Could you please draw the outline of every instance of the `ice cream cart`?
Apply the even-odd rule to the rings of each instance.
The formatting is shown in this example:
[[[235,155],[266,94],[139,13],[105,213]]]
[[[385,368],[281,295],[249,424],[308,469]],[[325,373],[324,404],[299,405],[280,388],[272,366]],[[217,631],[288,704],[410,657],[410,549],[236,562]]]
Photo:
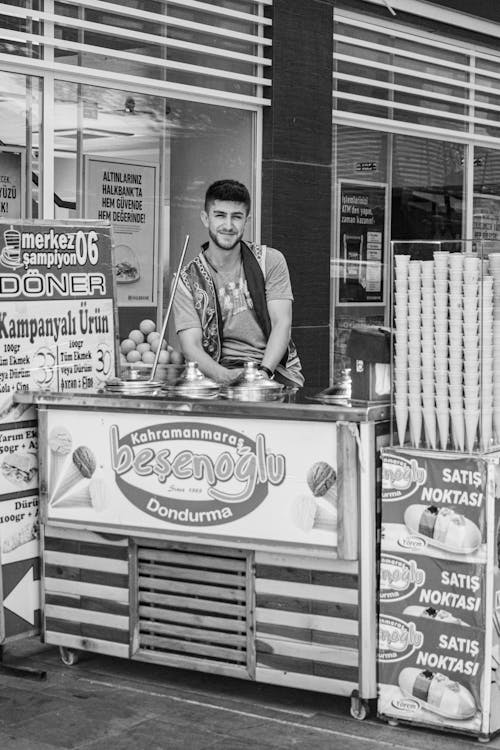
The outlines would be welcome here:
[[[376,697],[375,529],[376,498],[380,483],[379,449],[388,442],[388,405],[326,407],[314,402],[261,403],[113,396],[108,394],[82,395],[40,393],[19,395],[19,400],[37,404],[40,435],[40,488],[42,531],[42,616],[44,641],[61,647],[64,660],[71,663],[79,651],[89,651],[352,697],[352,715],[364,719],[369,700]]]

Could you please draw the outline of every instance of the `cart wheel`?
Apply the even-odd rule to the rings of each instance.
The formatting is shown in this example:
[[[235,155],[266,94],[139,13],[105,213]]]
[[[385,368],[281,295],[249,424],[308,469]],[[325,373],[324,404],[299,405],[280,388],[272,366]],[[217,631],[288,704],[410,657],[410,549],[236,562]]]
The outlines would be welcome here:
[[[65,647],[60,646],[59,648],[60,656],[62,663],[68,666],[72,666],[78,663],[79,659],[78,653],[72,650]]]
[[[388,725],[392,727],[396,727],[399,726],[399,721],[396,719],[389,719],[388,721]]]
[[[489,743],[491,738],[489,737],[480,736],[477,738],[478,742],[485,744],[485,743]]]
[[[350,713],[352,717],[360,721],[366,719],[369,715],[370,711],[368,702],[364,700],[359,697],[359,693],[356,689],[351,695],[351,702]]]

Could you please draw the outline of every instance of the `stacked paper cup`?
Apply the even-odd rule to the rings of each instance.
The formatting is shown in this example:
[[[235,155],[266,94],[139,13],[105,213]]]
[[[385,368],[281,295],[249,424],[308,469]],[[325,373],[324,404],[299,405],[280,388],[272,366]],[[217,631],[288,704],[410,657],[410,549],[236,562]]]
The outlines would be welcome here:
[[[489,272],[493,279],[493,359],[492,363],[493,371],[493,425],[496,444],[500,442],[500,253],[490,253],[488,260],[489,262]]]
[[[472,452],[476,439],[476,435],[479,422],[480,390],[481,336],[480,338],[481,313],[480,286],[479,282],[480,272],[480,258],[473,255],[464,255],[463,311],[463,349],[464,405],[464,416],[467,451]]]
[[[435,309],[434,284],[434,261],[422,261],[421,266],[421,359],[422,364],[421,373],[422,397],[422,408],[426,442],[429,447],[436,449],[436,417],[434,388],[437,359],[442,355],[434,349],[434,331]]]
[[[446,450],[448,443],[449,426],[448,355],[448,337],[449,333],[448,306],[449,299],[448,292],[449,275],[448,262],[449,252],[444,252],[434,253],[434,342],[435,364],[434,376],[436,413],[440,448]]]
[[[422,323],[421,316],[422,312],[421,305],[421,261],[410,260],[408,266],[408,317],[407,326],[408,348],[408,395],[410,435],[412,444],[415,448],[420,446],[422,426],[422,410],[421,393],[423,389],[421,363],[421,335]]]
[[[395,409],[400,446],[405,444],[408,424],[411,444],[415,447],[450,449],[461,451],[488,450],[493,443],[500,443],[500,253],[491,255],[484,263],[476,254],[451,253],[440,251],[435,253],[433,261],[415,261],[406,256],[395,255],[395,351],[394,366]]]
[[[449,256],[449,339],[448,360],[449,404],[454,449],[463,451],[465,446],[465,435],[463,405],[463,271],[463,254],[456,253]]]
[[[395,320],[394,363],[394,400],[397,428],[400,445],[404,445],[408,419],[408,319],[409,311],[408,288],[408,270],[410,255],[395,255],[394,278],[394,312]]]

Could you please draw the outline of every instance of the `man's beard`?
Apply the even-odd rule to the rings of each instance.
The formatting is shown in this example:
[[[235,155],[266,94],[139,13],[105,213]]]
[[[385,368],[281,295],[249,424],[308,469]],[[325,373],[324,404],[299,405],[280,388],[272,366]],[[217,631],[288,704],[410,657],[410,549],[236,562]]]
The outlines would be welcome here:
[[[216,234],[209,229],[208,232],[210,238],[215,245],[219,248],[223,250],[231,250],[235,248],[239,243],[243,235],[242,234],[232,235],[224,235],[229,239],[231,236],[234,240],[231,245],[221,245]]]

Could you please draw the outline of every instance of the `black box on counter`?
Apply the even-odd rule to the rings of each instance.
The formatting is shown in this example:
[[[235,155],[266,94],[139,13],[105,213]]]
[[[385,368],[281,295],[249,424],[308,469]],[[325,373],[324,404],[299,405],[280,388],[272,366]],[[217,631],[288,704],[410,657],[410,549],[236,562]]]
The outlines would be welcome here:
[[[351,360],[351,399],[369,401],[388,400],[390,396],[390,332],[379,327],[365,326],[354,326],[351,331],[346,351]]]

